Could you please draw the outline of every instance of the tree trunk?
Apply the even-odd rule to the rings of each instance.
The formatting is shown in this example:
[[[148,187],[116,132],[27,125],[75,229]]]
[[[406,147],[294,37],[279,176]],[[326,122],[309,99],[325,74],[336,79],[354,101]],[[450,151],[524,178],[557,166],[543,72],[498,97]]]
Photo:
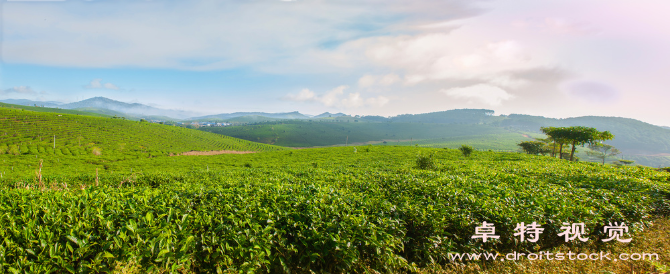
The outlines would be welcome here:
[[[560,143],[559,152],[559,159],[562,159],[562,153],[563,143]]]
[[[551,157],[555,157],[555,142],[552,142],[552,152]]]
[[[570,158],[570,161],[573,161],[573,158],[576,147],[576,143],[577,142],[573,141],[572,146]]]

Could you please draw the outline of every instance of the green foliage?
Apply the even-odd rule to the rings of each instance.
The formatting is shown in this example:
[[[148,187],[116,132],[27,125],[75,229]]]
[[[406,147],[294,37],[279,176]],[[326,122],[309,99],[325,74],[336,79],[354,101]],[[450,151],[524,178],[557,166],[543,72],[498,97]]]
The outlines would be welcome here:
[[[630,165],[634,163],[636,161],[632,160],[628,160],[622,159],[620,160],[619,161],[619,162],[625,165]]]
[[[518,144],[518,146],[522,148],[522,150],[528,154],[532,154],[535,155],[540,154],[544,155],[550,151],[546,148],[546,143],[539,141],[524,141]]]
[[[55,153],[59,155],[73,155],[77,156],[84,151],[89,157],[98,156],[104,152],[105,155],[117,157],[160,155],[176,154],[193,150],[200,151],[222,150],[255,151],[282,150],[283,148],[274,146],[250,142],[224,136],[172,126],[87,116],[44,112],[22,111],[14,109],[0,107],[0,127],[6,134],[0,134],[0,144],[5,143],[8,153],[14,155],[25,154],[42,155],[54,152],[54,135],[56,140]],[[41,151],[39,147],[46,148]]]
[[[587,154],[591,156],[594,156],[599,159],[602,159],[602,164],[605,164],[606,158],[609,156],[613,156],[617,155],[621,153],[618,149],[613,146],[605,144],[599,143],[594,143],[588,146],[591,151],[588,151]],[[622,161],[626,161],[628,160],[624,160]],[[634,162],[633,160],[631,163]]]
[[[639,231],[653,219],[656,210],[669,202],[670,174],[641,167],[614,167],[588,163],[574,163],[516,153],[481,152],[463,160],[459,151],[404,147],[377,147],[365,153],[351,153],[351,147],[328,148],[200,157],[175,157],[137,158],[97,163],[109,166],[109,170],[100,169],[99,186],[95,187],[95,168],[74,172],[87,165],[70,158],[57,169],[51,169],[57,159],[45,158],[43,172],[46,189],[40,190],[35,180],[36,159],[32,156],[33,168],[22,169],[22,177],[0,178],[0,228],[1,272],[9,272],[10,267],[20,272],[112,272],[119,262],[134,262],[132,269],[201,272],[298,272],[309,270],[316,272],[413,272],[413,264],[447,263],[449,252],[477,252],[545,249],[566,243],[558,235],[563,222],[584,222],[589,241],[602,239],[602,225],[612,222],[626,222],[633,232]],[[520,243],[513,235],[516,222],[540,223],[545,230],[538,243]],[[486,243],[471,240],[475,227],[484,221],[495,224],[500,240]],[[433,169],[415,169],[414,155],[431,155],[441,165]],[[0,155],[1,159],[18,159],[13,164],[26,165],[31,156]],[[255,168],[240,168],[238,163],[251,163]],[[134,173],[122,171],[128,167],[135,167]],[[310,163],[320,163],[317,170]]]
[[[20,151],[18,145],[10,145],[8,150],[8,154],[13,155],[19,155],[20,153]]]
[[[469,157],[474,150],[474,148],[468,145],[462,145],[459,149],[459,150],[464,155],[462,156]]]
[[[416,158],[416,168],[423,169],[423,170],[432,169],[436,167],[435,161],[433,158],[433,154],[423,155],[419,154]]]
[[[574,126],[572,127],[542,127],[541,131],[549,136],[549,140],[559,144],[559,152],[560,158],[564,158],[563,156],[562,149],[564,144],[570,144],[572,148],[570,154],[570,161],[573,161],[577,145],[593,144],[599,141],[610,140],[615,137],[608,131],[599,132],[596,128],[580,126]]]

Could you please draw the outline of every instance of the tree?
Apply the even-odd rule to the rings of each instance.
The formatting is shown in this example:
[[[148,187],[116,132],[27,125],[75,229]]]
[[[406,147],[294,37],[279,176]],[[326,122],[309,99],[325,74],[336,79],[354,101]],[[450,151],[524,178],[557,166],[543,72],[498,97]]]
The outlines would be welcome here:
[[[559,159],[562,159],[562,154],[563,156],[562,149],[564,144],[567,143],[566,134],[565,128],[561,127],[560,128],[554,127],[541,127],[541,131],[547,135],[549,140],[550,140],[555,144],[558,144],[559,148]],[[552,152],[552,158],[556,153],[555,148],[554,144]]]
[[[595,144],[600,141],[610,140],[615,137],[608,131],[599,132],[596,128],[589,127],[577,126],[575,127],[570,127],[564,128],[565,132],[564,135],[567,140],[571,142],[572,148],[570,156],[570,161],[572,161],[574,156],[576,145]]]
[[[548,151],[544,142],[540,141],[522,141],[521,143],[517,144],[522,150],[528,154],[533,154],[535,155],[540,154],[545,155]]]
[[[462,145],[459,149],[465,157],[467,157],[473,152],[474,148],[468,145]]]
[[[589,155],[594,156],[600,159],[602,159],[602,164],[604,164],[607,157],[610,156],[614,156],[621,153],[618,149],[611,145],[599,143],[594,143],[589,145],[589,149],[591,149],[592,150],[586,153]]]
[[[579,126],[574,126],[572,127],[542,127],[541,130],[548,135],[551,140],[559,144],[559,158],[563,158],[562,148],[564,144],[571,144],[572,146],[570,156],[570,161],[573,161],[576,148],[577,145],[593,144],[599,141],[610,140],[615,137],[608,131],[601,132],[594,128]]]

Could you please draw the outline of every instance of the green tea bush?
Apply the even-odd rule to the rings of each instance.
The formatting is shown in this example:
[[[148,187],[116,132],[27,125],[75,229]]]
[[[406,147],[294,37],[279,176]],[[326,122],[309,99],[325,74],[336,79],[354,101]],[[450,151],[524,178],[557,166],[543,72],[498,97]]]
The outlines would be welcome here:
[[[474,148],[468,145],[461,145],[461,147],[459,147],[459,152],[460,150],[464,157],[469,157],[474,150]]]
[[[602,226],[610,222],[625,222],[633,233],[641,230],[666,208],[670,200],[670,174],[643,167],[615,167],[514,153],[477,153],[465,162],[457,150],[439,150],[409,147],[377,147],[368,153],[353,154],[350,147],[342,147],[234,155],[118,158],[61,156],[44,159],[42,190],[35,179],[36,159],[32,156],[0,155],[2,159],[22,168],[23,176],[4,176],[0,181],[0,272],[56,273],[77,272],[103,273],[112,271],[118,262],[135,262],[138,269],[198,273],[235,272],[277,273],[314,271],[318,273],[413,272],[416,266],[449,263],[448,254],[454,252],[500,252],[545,249],[566,244],[558,235],[563,222],[583,222],[590,242],[603,239]],[[545,230],[537,243],[520,242],[513,236],[515,223],[539,223]],[[471,238],[475,230],[484,221],[494,224],[501,239],[485,243]],[[422,170],[414,168],[416,154],[432,155],[432,160],[440,163],[440,168]],[[240,163],[254,163],[255,168],[242,168]],[[95,168],[100,169],[97,187]],[[309,163],[319,163],[319,168],[313,168]]]
[[[419,154],[416,158],[416,168],[427,170],[425,169],[431,169],[435,168],[435,161],[432,154],[424,155]]]

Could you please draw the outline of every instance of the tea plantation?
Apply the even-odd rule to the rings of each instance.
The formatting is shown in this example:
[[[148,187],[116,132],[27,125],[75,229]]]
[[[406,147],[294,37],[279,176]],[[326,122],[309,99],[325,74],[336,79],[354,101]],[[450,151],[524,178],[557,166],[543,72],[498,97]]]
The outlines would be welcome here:
[[[448,253],[492,251],[497,252],[546,250],[558,246],[579,247],[581,241],[567,243],[558,235],[563,222],[583,222],[590,243],[607,237],[601,228],[609,222],[625,222],[633,235],[653,223],[656,217],[670,214],[670,173],[643,167],[619,167],[520,154],[476,151],[467,158],[457,150],[414,147],[370,146],[288,150],[185,129],[100,118],[94,122],[75,116],[56,116],[45,120],[43,129],[31,126],[29,116],[18,111],[12,116],[3,116],[2,131],[13,137],[2,142],[44,145],[38,132],[68,136],[74,148],[78,131],[103,148],[103,154],[80,156],[39,153],[1,154],[0,175],[0,273],[93,273],[114,271],[118,263],[135,266],[142,271],[211,273],[224,272],[298,273],[319,272],[410,272],[430,264],[450,264]],[[227,146],[231,149],[265,151],[260,153],[205,156],[167,156],[168,152],[195,150],[199,148],[218,149]],[[516,223],[538,222],[545,230],[537,243],[521,242],[513,234]],[[154,140],[146,146],[160,152],[151,156],[140,149],[127,154],[123,150],[108,154],[120,140],[135,145],[132,140]],[[484,221],[495,224],[498,239],[485,242],[471,237]],[[430,166],[417,166],[417,157],[428,157]],[[182,141],[162,140],[163,136],[180,137]]]
[[[0,154],[26,155],[81,156],[87,157],[92,155],[121,156],[135,155],[152,156],[175,154],[192,150],[200,151],[219,150],[241,150],[256,151],[281,150],[281,147],[260,144],[220,135],[171,126],[109,118],[57,113],[28,111],[20,109],[0,107]]]

